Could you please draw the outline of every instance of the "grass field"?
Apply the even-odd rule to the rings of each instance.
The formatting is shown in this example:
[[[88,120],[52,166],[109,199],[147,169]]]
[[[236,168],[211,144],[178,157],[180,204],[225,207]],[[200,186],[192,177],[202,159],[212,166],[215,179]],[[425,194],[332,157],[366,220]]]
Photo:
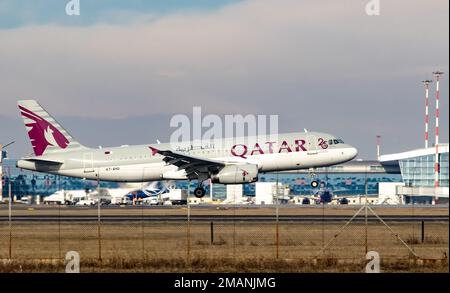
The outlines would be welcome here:
[[[212,244],[210,222],[190,222],[188,235],[188,222],[104,222],[99,225],[95,222],[33,222],[29,221],[13,223],[11,244],[12,260],[0,262],[0,271],[64,271],[63,259],[67,251],[75,250],[81,255],[81,271],[176,272],[192,271],[199,272],[301,272],[324,271],[332,272],[345,271],[361,272],[365,267],[366,241],[366,226],[360,222],[351,223],[322,253],[321,248],[328,243],[345,222],[279,222],[277,242],[276,222],[214,222],[214,238]],[[407,243],[422,261],[415,262],[410,251],[380,222],[369,222],[367,229],[367,249],[377,251],[381,259],[381,270],[392,272],[407,271],[411,272],[426,271],[448,272],[449,232],[448,222],[426,222],[425,238],[422,244],[420,223],[411,223],[389,222],[389,226]],[[0,222],[0,259],[9,259],[9,230],[7,222]]]
[[[97,268],[88,266],[90,270],[104,270],[109,267],[114,270],[141,270],[144,262],[150,271],[172,271],[189,267],[186,261],[195,260],[193,270],[205,271],[214,261],[225,266],[212,266],[214,271],[263,269],[263,271],[278,271],[278,262],[286,262],[290,264],[285,270],[312,270],[311,264],[316,259],[330,260],[334,266],[330,265],[321,269],[336,271],[341,266],[353,264],[352,269],[346,267],[345,270],[359,271],[363,268],[359,265],[364,259],[366,251],[365,240],[365,227],[363,223],[351,223],[330,245],[325,251],[321,252],[323,245],[329,242],[343,223],[328,223],[324,226],[316,223],[280,223],[278,246],[277,245],[275,224],[266,222],[258,223],[253,222],[237,223],[214,223],[214,240],[211,244],[210,223],[194,222],[190,224],[188,237],[186,222],[154,223],[128,222],[115,222],[102,223],[99,231],[96,223],[63,223],[48,223],[22,222],[12,228],[12,258],[17,262],[28,260],[43,261],[62,259],[67,251],[73,250],[79,252],[82,262],[93,265],[101,257],[105,265]],[[391,228],[403,238],[421,259],[446,260],[448,253],[448,223],[433,222],[427,224],[425,240],[421,242],[420,225],[408,223],[389,223]],[[379,252],[382,262],[388,264],[408,263],[412,255],[385,227],[377,223],[369,223],[367,230],[368,251],[373,250]],[[0,259],[9,258],[9,231],[7,225],[2,225],[0,232]],[[448,271],[447,267],[435,266],[436,271]],[[267,266],[268,261],[273,261],[274,267]],[[160,268],[154,263],[161,263]],[[249,268],[244,268],[247,262]]]

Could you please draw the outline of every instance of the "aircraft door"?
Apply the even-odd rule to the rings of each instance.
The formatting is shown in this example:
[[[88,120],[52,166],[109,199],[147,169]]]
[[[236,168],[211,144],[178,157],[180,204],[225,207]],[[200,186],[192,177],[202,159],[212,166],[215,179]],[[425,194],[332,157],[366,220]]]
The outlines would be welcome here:
[[[83,159],[84,173],[91,173],[95,172],[94,168],[93,159],[93,153],[91,152],[89,153],[84,153],[83,155]]]

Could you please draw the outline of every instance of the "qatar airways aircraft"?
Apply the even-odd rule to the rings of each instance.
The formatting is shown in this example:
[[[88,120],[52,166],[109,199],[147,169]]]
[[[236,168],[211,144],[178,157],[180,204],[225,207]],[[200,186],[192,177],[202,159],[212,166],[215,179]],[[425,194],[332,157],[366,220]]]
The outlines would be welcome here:
[[[277,140],[268,140],[266,135],[251,137],[216,139],[210,141],[206,144],[196,145],[192,142],[174,144],[168,143],[100,148],[88,148],[78,142],[51,117],[35,100],[25,100],[17,102],[34,151],[34,156],[24,157],[16,163],[18,168],[66,176],[96,180],[122,182],[143,182],[161,180],[198,180],[198,186],[194,191],[195,197],[203,197],[205,193],[203,183],[210,178],[213,183],[230,184],[242,184],[258,181],[258,173],[323,167],[346,162],[356,157],[358,150],[332,135],[318,132],[298,132],[277,135]],[[311,185],[317,188],[318,182],[312,181]]]

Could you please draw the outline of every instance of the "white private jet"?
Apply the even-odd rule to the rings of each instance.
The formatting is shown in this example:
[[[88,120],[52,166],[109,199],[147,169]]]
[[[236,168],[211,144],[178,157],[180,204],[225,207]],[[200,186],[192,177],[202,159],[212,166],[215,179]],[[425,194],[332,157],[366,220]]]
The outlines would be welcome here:
[[[96,180],[122,182],[144,182],[160,180],[198,180],[198,185],[193,194],[201,199],[205,194],[204,182],[210,178],[213,183],[230,184],[242,184],[258,181],[258,173],[314,168],[338,164],[351,160],[357,156],[357,149],[330,134],[315,132],[297,132],[278,135],[276,140],[269,140],[266,135],[250,137],[215,139],[201,145],[196,145],[192,142],[175,144],[168,143],[102,148],[97,149],[85,147],[78,142],[52,117],[35,100],[17,101],[34,151],[34,156],[25,157],[18,161],[17,167],[29,170],[66,176]],[[311,184],[317,186],[317,181]]]

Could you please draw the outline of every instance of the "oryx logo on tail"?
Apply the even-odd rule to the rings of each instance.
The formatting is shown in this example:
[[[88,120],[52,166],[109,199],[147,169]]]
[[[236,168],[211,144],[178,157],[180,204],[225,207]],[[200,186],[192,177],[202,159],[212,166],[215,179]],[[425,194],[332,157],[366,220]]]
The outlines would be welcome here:
[[[48,146],[52,146],[57,147],[64,149],[69,145],[69,140],[54,126],[43,118],[22,106],[19,105],[19,108],[23,117],[31,120],[34,122],[25,123],[33,148],[34,152],[36,156],[40,156],[44,153]]]

